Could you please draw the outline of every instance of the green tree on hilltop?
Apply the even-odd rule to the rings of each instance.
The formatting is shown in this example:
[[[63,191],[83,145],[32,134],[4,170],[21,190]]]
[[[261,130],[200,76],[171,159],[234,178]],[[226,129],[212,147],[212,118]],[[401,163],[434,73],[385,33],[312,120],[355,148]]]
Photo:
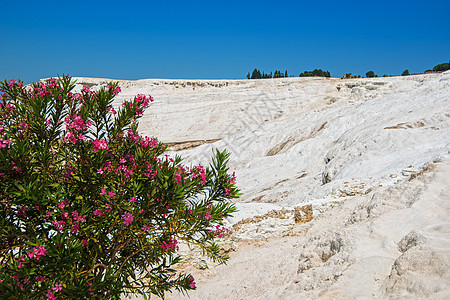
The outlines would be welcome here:
[[[376,76],[375,75],[374,71],[369,71],[366,73],[366,77],[368,78],[372,78]]]

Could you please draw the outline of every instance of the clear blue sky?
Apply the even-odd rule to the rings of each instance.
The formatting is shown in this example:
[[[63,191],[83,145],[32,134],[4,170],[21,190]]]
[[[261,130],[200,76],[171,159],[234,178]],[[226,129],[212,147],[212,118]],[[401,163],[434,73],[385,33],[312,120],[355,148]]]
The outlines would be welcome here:
[[[339,77],[345,72],[363,75],[371,69],[377,74],[400,74],[405,69],[419,73],[437,64],[450,61],[450,1],[397,1],[393,0],[355,1],[193,1],[46,1],[37,1],[2,1],[0,8],[0,79],[20,78],[27,83],[46,77],[64,73],[71,75],[122,79],[164,78],[209,79],[241,79],[255,68],[268,72],[278,69],[297,75],[305,70],[320,68],[330,71],[332,76]]]

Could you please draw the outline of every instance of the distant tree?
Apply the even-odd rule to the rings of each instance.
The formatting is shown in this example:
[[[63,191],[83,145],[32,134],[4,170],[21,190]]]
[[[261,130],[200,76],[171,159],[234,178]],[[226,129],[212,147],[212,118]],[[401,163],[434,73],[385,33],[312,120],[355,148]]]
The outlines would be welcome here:
[[[250,79],[251,77],[250,73],[248,72],[247,76],[246,74],[247,79]]]
[[[285,73],[285,77],[288,77],[288,73],[286,69]]]
[[[304,72],[299,74],[299,77],[310,77],[314,76],[325,77],[331,77],[330,72],[321,70],[322,69],[315,69],[312,71],[304,71]]]
[[[253,72],[252,71],[251,79],[261,79],[262,77],[261,72],[257,69],[255,68]]]
[[[402,76],[406,76],[410,75],[410,73],[408,69],[407,69],[402,72]]]
[[[374,71],[369,71],[366,73],[366,77],[369,78],[375,77],[375,75]]]
[[[442,72],[448,70],[450,70],[450,62],[448,63],[444,63],[436,65],[433,69],[433,71]]]

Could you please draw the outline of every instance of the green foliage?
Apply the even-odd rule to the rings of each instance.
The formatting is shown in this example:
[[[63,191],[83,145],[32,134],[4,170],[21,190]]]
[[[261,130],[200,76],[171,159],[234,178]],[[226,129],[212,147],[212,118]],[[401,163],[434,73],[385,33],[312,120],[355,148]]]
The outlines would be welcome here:
[[[222,220],[237,211],[230,200],[239,196],[234,175],[228,174],[229,153],[216,151],[211,165],[205,169],[201,166],[183,166],[181,157],[170,158],[164,155],[165,146],[154,138],[142,137],[137,132],[138,120],[153,98],[138,94],[133,100],[124,102],[122,108],[116,112],[112,105],[114,96],[121,91],[116,82],[95,92],[83,87],[82,93],[73,93],[74,83],[68,75],[26,87],[19,81],[1,82],[2,101],[0,107],[0,298],[9,299],[118,299],[125,294],[162,295],[171,290],[187,291],[196,288],[193,276],[175,271],[182,258],[177,253],[179,241],[199,246],[212,260],[224,263],[228,257],[220,254],[214,240],[223,235]]]
[[[407,69],[403,71],[401,75],[402,76],[409,76],[410,74],[409,70]]]
[[[261,74],[260,70],[258,70],[255,68],[253,72],[252,71],[251,79],[260,79],[262,78],[262,74]]]
[[[366,73],[366,77],[369,78],[371,78],[376,77],[375,73],[373,72],[375,71],[369,71]]]
[[[450,70],[450,61],[449,63],[445,63],[439,64],[434,67],[433,66],[433,71],[437,72],[441,72],[445,71]]]
[[[330,72],[326,71],[321,70],[323,69],[315,69],[312,71],[304,71],[304,72],[299,74],[299,77],[316,77],[314,76],[323,77],[331,77]]]

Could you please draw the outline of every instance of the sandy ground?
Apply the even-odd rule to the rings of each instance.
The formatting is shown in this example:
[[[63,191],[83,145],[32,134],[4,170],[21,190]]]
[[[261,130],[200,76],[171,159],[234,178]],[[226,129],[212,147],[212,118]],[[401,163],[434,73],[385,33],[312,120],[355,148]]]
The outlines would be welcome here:
[[[449,299],[450,229],[450,72],[445,73],[388,78],[354,79],[291,78],[267,80],[222,80],[214,81],[157,79],[119,82],[123,92],[114,105],[119,106],[123,100],[139,93],[153,94],[155,102],[141,120],[140,129],[145,135],[156,136],[172,146],[172,152],[186,157],[186,162],[208,164],[213,148],[228,149],[231,153],[230,168],[236,171],[237,182],[243,194],[236,204],[240,211],[227,223],[230,227],[247,218],[257,218],[239,226],[228,243],[234,244],[229,265],[219,266],[209,263],[205,271],[198,268],[202,257],[182,251],[189,258],[185,270],[193,273],[199,289],[188,294],[193,299]],[[271,211],[290,211],[306,205],[313,205],[313,221],[303,224],[295,223],[294,213],[266,215]],[[78,78],[80,83],[95,89],[109,80],[103,79]],[[168,299],[189,299],[182,295],[171,294]]]

